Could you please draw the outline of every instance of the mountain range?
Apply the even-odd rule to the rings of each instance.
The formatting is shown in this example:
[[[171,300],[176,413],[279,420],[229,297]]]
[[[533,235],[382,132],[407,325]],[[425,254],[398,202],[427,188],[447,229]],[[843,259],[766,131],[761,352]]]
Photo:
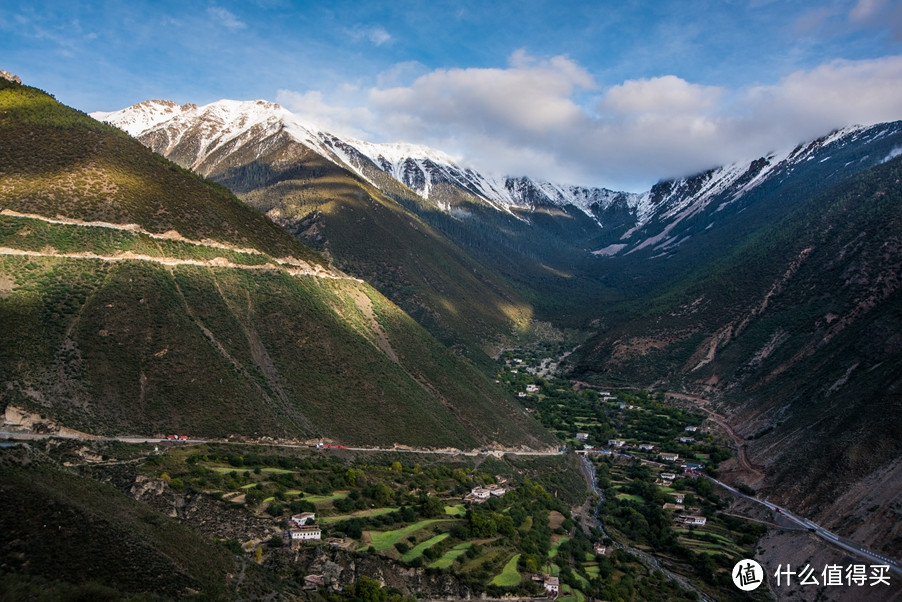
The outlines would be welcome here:
[[[150,148],[184,167],[224,185],[326,257],[330,264],[373,285],[439,339],[478,365],[491,366],[487,356],[550,325],[545,334],[576,328],[589,337],[567,364],[572,377],[603,386],[654,386],[711,399],[745,441],[746,453],[768,478],[751,484],[834,525],[887,526],[880,542],[889,549],[902,548],[899,509],[875,502],[875,490],[899,492],[902,365],[900,359],[900,174],[902,122],[850,127],[757,158],[658,183],[642,193],[555,184],[524,177],[496,177],[459,164],[445,153],[414,145],[369,143],[325,132],[272,103],[223,101],[202,107],[150,100],[114,113],[94,115],[127,131]]]

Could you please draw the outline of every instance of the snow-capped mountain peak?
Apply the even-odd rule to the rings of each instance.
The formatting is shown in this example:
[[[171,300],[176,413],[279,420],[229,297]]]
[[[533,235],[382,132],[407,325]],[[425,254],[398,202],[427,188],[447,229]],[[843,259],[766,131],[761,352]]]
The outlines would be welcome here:
[[[874,156],[867,154],[857,160],[877,164],[892,154],[894,142],[881,141],[902,137],[901,122],[864,127],[856,126],[838,130],[819,139],[748,161],[717,167],[692,176],[661,181],[646,192],[636,194],[591,187],[569,186],[523,177],[491,176],[440,150],[409,143],[374,143],[332,134],[304,121],[273,102],[221,100],[204,106],[152,100],[112,113],[96,113],[92,116],[116,125],[163,154],[207,176],[234,162],[229,157],[240,150],[242,161],[254,160],[291,141],[351,171],[383,191],[400,183],[442,210],[454,212],[456,202],[481,202],[527,222],[538,208],[558,207],[566,212],[573,208],[582,212],[603,231],[613,219],[618,228],[603,235],[608,245],[595,253],[602,255],[632,253],[646,249],[663,255],[698,233],[697,226],[686,225],[704,216],[708,229],[733,205],[767,182],[785,179],[796,170],[806,170],[828,179],[847,171],[850,163],[832,156],[848,145],[873,146]],[[826,168],[812,170],[820,161]]]

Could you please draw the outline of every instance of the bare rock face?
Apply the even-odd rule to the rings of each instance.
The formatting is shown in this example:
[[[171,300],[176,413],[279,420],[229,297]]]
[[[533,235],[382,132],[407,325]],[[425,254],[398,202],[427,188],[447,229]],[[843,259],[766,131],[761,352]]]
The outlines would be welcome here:
[[[250,513],[242,507],[216,499],[205,493],[190,491],[183,493],[173,490],[165,480],[137,474],[129,491],[130,495],[137,500],[170,517],[185,523],[209,536],[243,542],[254,540],[263,541],[279,531],[274,521]]]
[[[9,81],[14,82],[18,84],[22,84],[22,81],[19,76],[13,74],[9,72],[4,70],[0,70],[0,77]]]

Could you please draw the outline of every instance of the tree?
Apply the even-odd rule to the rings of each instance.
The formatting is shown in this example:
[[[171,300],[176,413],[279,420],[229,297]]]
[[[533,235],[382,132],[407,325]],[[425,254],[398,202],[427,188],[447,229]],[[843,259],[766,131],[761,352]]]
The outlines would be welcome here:
[[[349,599],[361,602],[386,602],[388,595],[379,582],[366,576],[361,576],[359,580],[349,588],[348,595]]]
[[[440,515],[444,514],[444,504],[441,499],[435,496],[428,495],[422,505],[422,512],[425,516],[430,517],[440,516]]]
[[[393,496],[393,492],[388,486],[381,482],[375,486],[373,493],[373,498],[376,503],[382,506],[387,505],[391,500]]]

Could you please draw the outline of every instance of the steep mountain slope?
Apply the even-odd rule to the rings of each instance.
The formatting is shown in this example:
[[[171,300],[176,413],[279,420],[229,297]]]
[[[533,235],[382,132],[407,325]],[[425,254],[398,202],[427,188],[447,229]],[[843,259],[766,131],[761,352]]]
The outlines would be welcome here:
[[[896,505],[873,504],[876,491],[901,493],[897,475],[902,454],[902,268],[902,158],[896,158],[842,182],[799,206],[776,224],[763,229],[662,296],[650,300],[628,320],[613,324],[587,346],[575,370],[582,378],[603,382],[664,383],[717,399],[737,431],[746,436],[749,457],[768,469],[767,492],[772,499],[790,501],[800,511],[818,514],[829,523],[847,531],[859,527],[869,507],[868,534],[888,550],[901,551],[900,513]],[[832,502],[845,495],[841,510]],[[870,483],[867,490],[856,488],[862,480]]]
[[[503,280],[467,255],[394,198],[390,198],[343,162],[348,147],[339,139],[298,122],[290,113],[272,103],[223,101],[203,107],[183,106],[154,100],[114,114],[96,115],[126,129],[154,150],[200,174],[224,184],[250,204],[268,214],[304,242],[324,252],[336,266],[369,282],[444,341],[490,350],[498,340],[529,324],[533,308]],[[429,204],[387,176],[381,183],[384,188],[415,203]]]
[[[324,260],[222,187],[200,179],[151,152],[121,132],[63,106],[39,90],[0,81],[0,323],[0,403],[20,405],[88,432],[148,434],[177,431],[218,438],[231,435],[337,439],[349,443],[471,447],[488,443],[545,446],[551,437],[510,402],[496,385],[466,361],[452,353],[369,285],[326,266]]]

